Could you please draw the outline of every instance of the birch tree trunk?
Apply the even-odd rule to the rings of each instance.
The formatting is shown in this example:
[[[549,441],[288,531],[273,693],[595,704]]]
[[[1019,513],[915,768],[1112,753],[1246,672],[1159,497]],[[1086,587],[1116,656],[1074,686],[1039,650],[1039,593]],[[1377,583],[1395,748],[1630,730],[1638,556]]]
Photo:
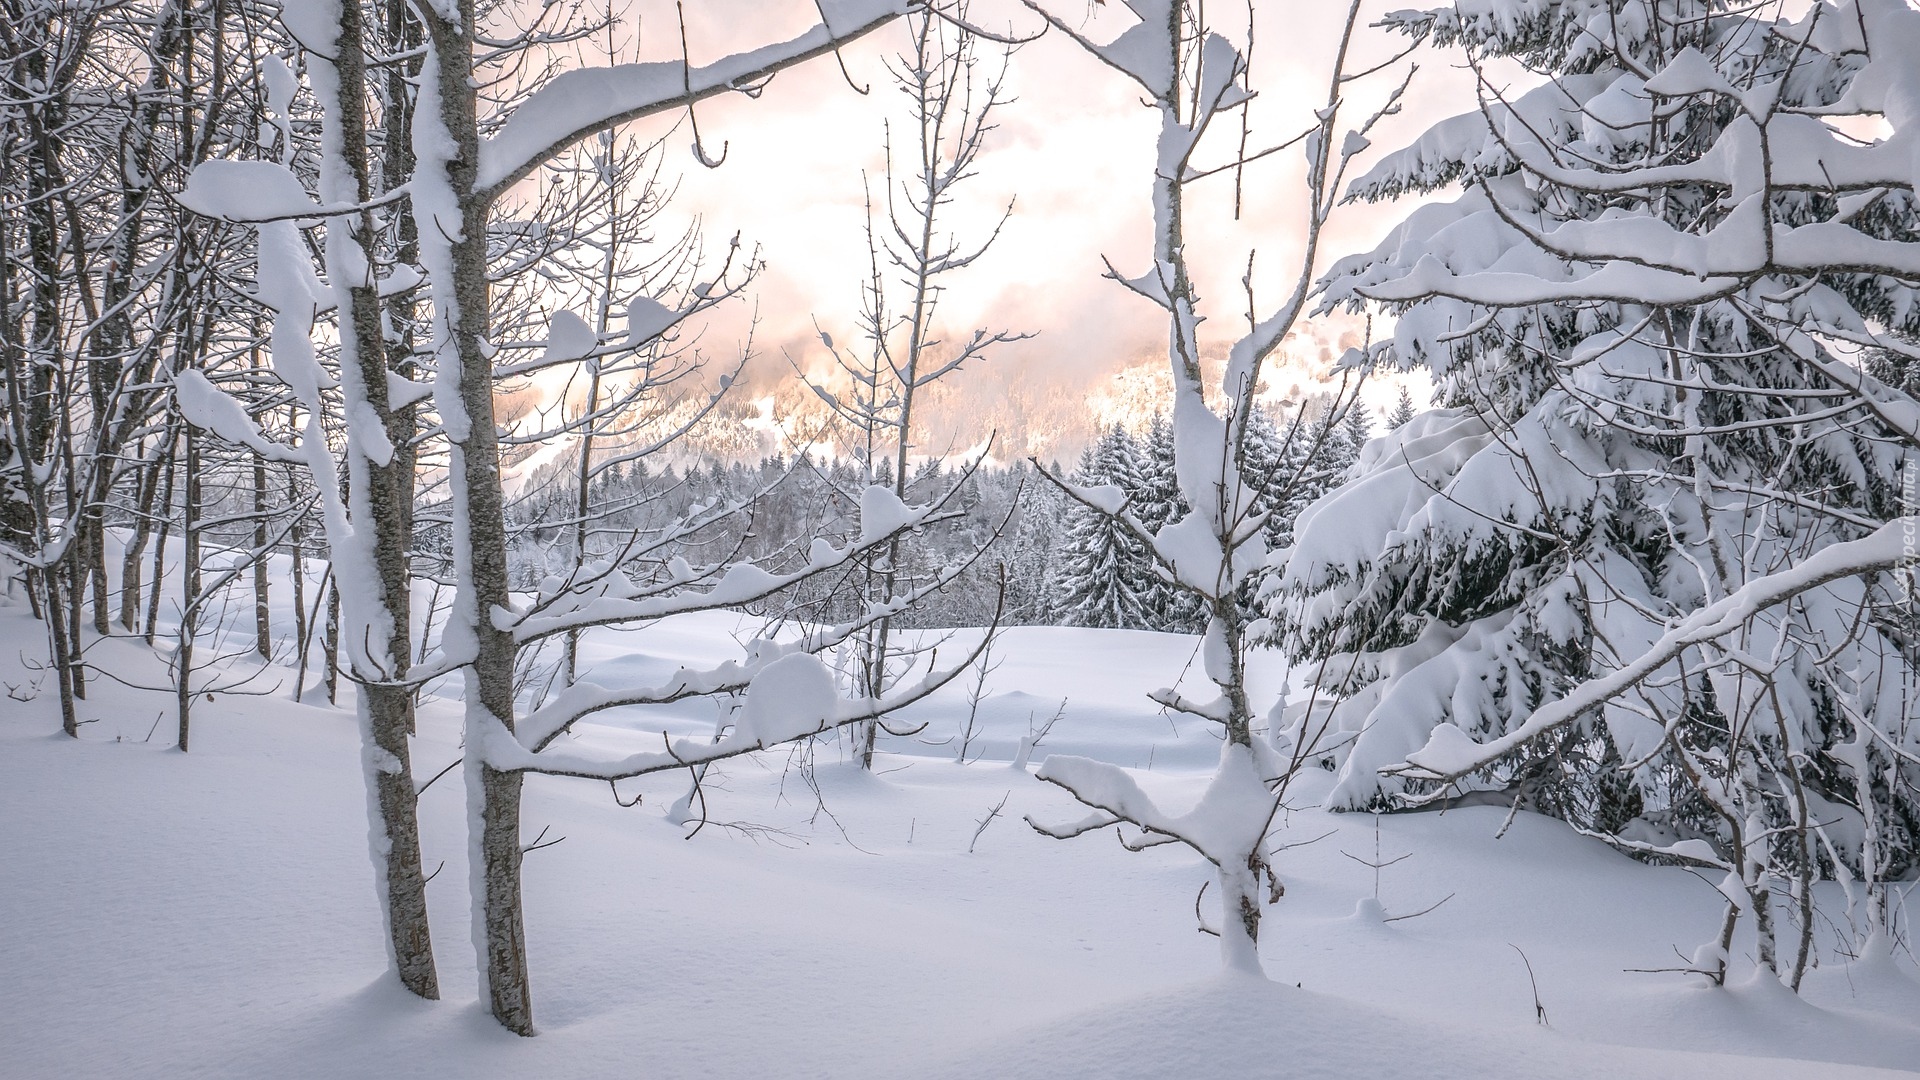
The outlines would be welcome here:
[[[410,655],[409,596],[413,455],[396,452],[412,435],[410,424],[395,416],[388,379],[388,355],[371,250],[376,228],[370,210],[333,218],[327,230],[325,256],[341,319],[342,392],[350,407],[362,409],[378,421],[386,446],[370,446],[367,431],[348,441],[347,522],[330,521],[329,538],[337,565],[374,569],[373,581],[336,582],[333,594],[345,609],[333,624],[347,627],[344,654],[359,684],[355,701],[366,749],[362,760],[374,827],[370,832],[377,887],[387,924],[390,961],[403,986],[421,998],[438,999],[439,990],[429,930],[409,736],[413,726],[412,693],[403,683]],[[360,0],[346,0],[339,6],[339,32],[329,58],[311,58],[309,73],[326,116],[321,193],[329,203],[365,203],[374,195],[368,148],[365,28]]]
[[[471,798],[470,859],[481,996],[498,1022],[518,1035],[534,1035],[521,902],[520,773],[496,771],[485,761],[484,742],[496,730],[512,731],[515,645],[511,634],[497,627],[491,615],[509,604],[503,500],[491,365],[485,345],[489,304],[485,238],[491,198],[476,188],[479,147],[476,87],[471,78],[475,0],[458,0],[447,13],[428,5],[420,9],[430,46],[421,75],[413,144],[421,154],[413,192],[415,215],[423,235],[437,238],[422,249],[436,292],[437,399],[449,441],[456,570],[463,586],[446,630],[469,650],[465,765]]]

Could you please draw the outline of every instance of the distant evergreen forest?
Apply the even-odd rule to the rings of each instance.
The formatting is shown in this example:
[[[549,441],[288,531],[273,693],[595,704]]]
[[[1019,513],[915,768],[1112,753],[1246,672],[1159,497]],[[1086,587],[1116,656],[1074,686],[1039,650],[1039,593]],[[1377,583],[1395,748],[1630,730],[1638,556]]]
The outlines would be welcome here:
[[[907,581],[927,581],[942,570],[972,558],[954,581],[896,620],[909,629],[985,625],[996,619],[1011,625],[1062,625],[1198,633],[1206,619],[1190,598],[1157,573],[1143,545],[1110,517],[1069,498],[1030,461],[981,465],[950,459],[923,464],[909,480],[907,502],[933,500],[958,483],[940,522],[919,528],[901,549],[897,568]],[[665,545],[648,565],[664,566],[675,555],[699,565],[733,557],[749,558],[777,574],[803,566],[813,539],[845,544],[857,537],[860,493],[870,484],[891,485],[892,461],[881,458],[870,471],[858,460],[802,454],[654,469],[611,450],[589,483],[585,534],[588,561],[625,546],[646,544],[702,506],[741,507],[691,536]],[[1312,403],[1266,409],[1252,428],[1248,459],[1264,486],[1288,494],[1262,503],[1269,547],[1285,547],[1298,512],[1346,474],[1374,426],[1362,407],[1349,408],[1342,419]],[[1169,418],[1159,413],[1137,434],[1116,423],[1096,433],[1071,467],[1047,462],[1048,471],[1073,483],[1118,486],[1141,523],[1152,530],[1186,513],[1174,475],[1173,443]],[[529,590],[575,566],[581,529],[577,461],[562,456],[535,469],[507,510],[514,587]],[[859,578],[876,570],[863,564],[838,575],[816,576],[749,608],[755,613],[796,612],[823,623],[850,619],[863,601]],[[421,515],[420,554],[446,560],[452,548],[446,525],[431,510]],[[1413,412],[1405,394],[1386,424],[1396,426]],[[1244,598],[1250,618],[1258,618],[1259,578]]]

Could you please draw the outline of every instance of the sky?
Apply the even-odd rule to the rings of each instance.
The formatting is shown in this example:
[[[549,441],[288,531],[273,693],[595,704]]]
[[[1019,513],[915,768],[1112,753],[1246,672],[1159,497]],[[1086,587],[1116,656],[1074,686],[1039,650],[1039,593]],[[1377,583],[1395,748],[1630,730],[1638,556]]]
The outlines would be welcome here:
[[[1102,277],[1104,255],[1131,275],[1147,268],[1155,113],[1143,105],[1137,88],[1056,31],[1020,48],[1007,63],[1007,96],[973,178],[960,187],[944,218],[962,240],[983,240],[1010,202],[1013,213],[985,257],[949,280],[940,323],[948,341],[981,329],[1031,334],[964,368],[931,396],[934,451],[963,449],[996,430],[996,456],[1070,457],[1097,426],[1117,420],[1138,424],[1165,362],[1165,324],[1158,309]],[[747,299],[705,327],[701,349],[720,356],[737,350],[752,326],[755,353],[746,388],[764,411],[799,409],[810,396],[794,372],[822,373],[829,362],[815,326],[843,344],[856,340],[860,284],[867,266],[863,185],[884,182],[883,124],[901,122],[906,101],[893,87],[883,59],[910,46],[905,25],[895,23],[843,51],[845,74],[830,56],[781,74],[756,99],[734,94],[699,106],[698,122],[706,153],[725,162],[712,170],[696,161],[685,113],[633,126],[639,138],[667,137],[667,172],[682,172],[675,212],[699,216],[715,245],[737,232],[766,262]],[[1299,153],[1283,151],[1246,169],[1243,215],[1232,220],[1233,181],[1226,173],[1202,184],[1189,203],[1189,227],[1204,307],[1213,317],[1202,333],[1221,351],[1244,328],[1247,300],[1240,282],[1253,252],[1257,306],[1277,305],[1296,274],[1306,209]],[[1259,10],[1252,57],[1254,148],[1298,134],[1323,98],[1344,5],[1296,1]],[[792,0],[701,0],[686,9],[686,46],[695,64],[799,33],[818,19],[814,4]],[[1362,322],[1343,316],[1310,322],[1288,341],[1267,385],[1269,397],[1299,399],[1322,388],[1328,363],[1365,334]],[[1423,55],[1406,111],[1376,129],[1375,147],[1400,146],[1432,121],[1473,106],[1470,85],[1445,56]],[[623,14],[622,37],[645,59],[677,59],[681,41],[672,3],[635,0]],[[1336,213],[1320,261],[1372,246],[1403,212],[1362,206]],[[1050,10],[1107,41],[1134,21],[1121,5],[1052,0]],[[975,0],[971,17],[981,25],[1032,34],[1041,22],[1011,0]],[[1378,14],[1364,8],[1353,54],[1361,63],[1390,56],[1400,40],[1363,25]],[[1385,73],[1357,86],[1347,113],[1356,121],[1390,89],[1398,73]],[[1390,405],[1403,382],[1425,403],[1425,380],[1381,379],[1368,393],[1376,409]],[[1234,132],[1221,130],[1201,149],[1203,163],[1225,163],[1234,152]],[[1245,9],[1225,14],[1222,31],[1243,38]],[[998,68],[998,49],[983,49],[983,68]]]

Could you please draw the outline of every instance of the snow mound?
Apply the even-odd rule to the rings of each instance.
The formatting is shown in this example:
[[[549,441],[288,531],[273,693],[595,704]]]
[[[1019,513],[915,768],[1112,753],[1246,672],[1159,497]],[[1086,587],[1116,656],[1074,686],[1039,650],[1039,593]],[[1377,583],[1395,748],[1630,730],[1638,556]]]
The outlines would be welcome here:
[[[1774,1080],[1861,1080],[1909,1076],[1899,1071],[1867,1067],[1644,1049],[1581,1042],[1573,1044],[1552,1029],[1530,1024],[1491,1029],[1412,1018],[1258,978],[1223,976],[1106,1005],[1005,1036],[916,1075],[931,1080],[967,1077],[1150,1080],[1187,1076],[1330,1080],[1364,1077],[1417,1077],[1423,1080],[1611,1080]]]

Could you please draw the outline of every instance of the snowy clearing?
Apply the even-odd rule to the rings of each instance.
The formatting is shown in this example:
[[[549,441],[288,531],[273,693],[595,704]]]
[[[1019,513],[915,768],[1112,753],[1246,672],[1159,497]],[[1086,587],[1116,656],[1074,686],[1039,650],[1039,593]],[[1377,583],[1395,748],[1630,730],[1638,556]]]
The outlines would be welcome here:
[[[710,825],[690,841],[662,815],[686,787],[680,775],[621,785],[623,809],[602,785],[539,776],[527,785],[526,835],[566,840],[526,856],[528,929],[541,1038],[504,1033],[477,1001],[465,919],[464,795],[455,773],[420,798],[429,887],[445,1001],[413,1000],[388,977],[365,847],[366,815],[352,711],[289,702],[290,673],[275,694],[204,703],[191,756],[167,747],[160,694],[97,684],[80,741],[60,737],[50,694],[0,711],[0,912],[9,1049],[0,1076],[1157,1077],[1188,1075],[1303,1077],[1860,1077],[1892,1074],[1920,1060],[1920,984],[1909,956],[1845,963],[1829,923],[1802,1000],[1765,980],[1714,991],[1695,977],[1621,970],[1673,966],[1718,924],[1719,894],[1683,870],[1641,866],[1544,818],[1522,813],[1501,841],[1497,807],[1383,817],[1356,815],[1297,808],[1276,837],[1283,844],[1327,837],[1277,856],[1287,890],[1260,941],[1272,983],[1221,974],[1215,941],[1194,931],[1194,895],[1209,869],[1183,847],[1134,854],[1107,840],[1047,841],[1019,819],[1070,820],[1083,811],[1062,792],[1008,766],[1031,712],[1043,722],[1066,696],[1068,713],[1041,747],[1125,764],[1153,795],[1177,807],[1203,786],[1218,743],[1198,722],[1168,722],[1143,696],[1189,664],[1193,639],[1134,632],[1024,628],[1007,635],[990,687],[982,760],[959,767],[944,740],[966,716],[958,687],[923,705],[921,737],[886,741],[876,775],[862,775],[831,740],[814,744],[813,791],[794,752],[723,763],[708,775]],[[433,699],[423,708],[415,769],[425,778],[458,757],[458,701]],[[13,606],[0,611],[0,677],[29,697],[39,626]],[[645,630],[648,649],[716,655],[735,626],[711,614]],[[130,682],[164,683],[154,654],[136,641],[110,640],[96,657]],[[1419,919],[1381,923],[1366,865],[1411,853],[1381,872],[1380,907],[1390,917],[1453,899]],[[590,637],[596,667],[630,663],[623,634]],[[628,726],[595,725],[582,736],[612,747],[653,741]],[[1537,1024],[1523,953],[1535,972],[1550,1027]],[[1295,794],[1299,806],[1329,780],[1310,771]],[[1821,895],[1829,918],[1845,919],[1838,893]],[[1005,810],[975,839],[977,824],[1005,796]]]

